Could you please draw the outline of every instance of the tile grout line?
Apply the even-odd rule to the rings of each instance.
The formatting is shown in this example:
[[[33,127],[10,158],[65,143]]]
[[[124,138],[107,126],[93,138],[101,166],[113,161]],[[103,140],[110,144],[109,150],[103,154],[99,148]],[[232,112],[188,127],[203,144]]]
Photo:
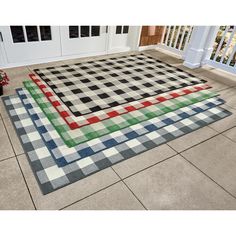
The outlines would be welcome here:
[[[192,146],[182,150],[180,152],[176,150],[171,146],[170,146],[169,142],[166,143],[171,149],[175,151],[179,154],[184,152],[203,143],[210,140],[211,139],[216,137],[220,135],[222,135],[227,138],[231,140],[232,141],[234,140],[232,140],[223,134],[223,133],[228,131],[231,130],[231,129],[236,127],[236,125],[233,126],[224,130],[225,131],[220,131],[220,132],[216,130],[208,125],[204,127],[207,127],[211,129],[216,132],[218,133],[214,135],[196,144],[195,144]]]
[[[74,205],[74,204],[79,202],[92,196],[112,186],[122,181],[120,180],[117,181],[107,186],[92,193],[78,200],[74,201],[74,202],[67,205],[59,209],[59,210],[63,210],[68,207]]]
[[[208,127],[217,132],[218,132],[218,135],[220,134],[224,136],[227,138],[229,138],[225,136],[223,133],[228,131],[236,127],[236,125],[233,126],[228,128],[224,130],[219,132],[220,131],[218,131],[214,128],[212,127]],[[187,150],[187,149],[186,148],[186,150]],[[185,151],[185,150],[184,149],[184,151]]]
[[[194,164],[186,158],[180,153],[179,154],[180,156],[194,167],[207,177],[212,181],[223,190],[236,200],[236,196],[235,196],[222,186],[212,178],[204,172]]]
[[[12,158],[16,157],[16,153],[15,152],[12,144],[9,136],[7,132],[7,129],[4,123],[2,115],[0,113],[0,120],[1,120],[6,131],[6,133],[8,137],[10,144],[14,153],[14,155],[0,160],[0,162],[8,160]]]
[[[124,180],[133,176],[144,171],[157,165],[174,157],[178,154],[177,152],[171,156],[164,159],[155,163],[140,170],[131,174],[126,176],[126,177],[123,178],[119,177],[123,180]]]
[[[15,157],[16,157],[15,154],[14,156],[8,157],[1,160],[0,159],[0,163],[6,161]]]
[[[227,104],[227,102],[223,105],[225,105],[230,108],[234,110],[236,110],[236,108],[232,107],[232,106]]]
[[[236,143],[236,141],[225,135],[224,132],[227,132],[228,130],[225,131],[221,134],[226,138],[235,143]],[[235,128],[234,126],[233,128]]]
[[[176,151],[175,149],[168,145],[171,149],[177,152],[178,154],[179,155],[186,161],[195,168],[208,178],[213,182],[219,187],[232,197],[236,200],[236,196],[235,196],[222,186],[218,183],[212,178],[203,171],[193,163],[183,156],[183,154]],[[208,139],[209,140],[212,138]]]
[[[145,210],[149,210],[147,208],[137,196],[131,189],[124,181],[120,176],[113,168],[111,165],[111,167],[112,169],[121,180],[122,182],[128,189],[133,195],[136,199],[136,201],[137,199],[139,203],[143,206]]]
[[[35,209],[36,210],[37,210],[36,206],[33,200],[33,198],[28,185],[24,175],[21,167],[19,163],[19,161],[13,146],[12,142],[10,138],[10,135],[9,134],[6,126],[4,121],[3,119],[3,124],[7,134],[9,141],[11,145],[16,158],[17,163],[19,168],[24,181],[30,197],[33,205]]]
[[[28,185],[26,179],[24,175],[21,167],[18,159],[18,156],[16,156],[16,159],[20,170],[25,183],[27,188],[32,202],[35,209],[36,210],[37,210],[36,206],[34,202],[33,197],[31,193]]]

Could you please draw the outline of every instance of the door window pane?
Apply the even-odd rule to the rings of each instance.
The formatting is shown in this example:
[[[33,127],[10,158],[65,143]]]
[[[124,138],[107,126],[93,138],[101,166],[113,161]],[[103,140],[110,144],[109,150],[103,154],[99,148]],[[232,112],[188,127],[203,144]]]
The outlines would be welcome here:
[[[89,37],[89,28],[91,27],[87,26],[81,26],[80,29],[80,33],[81,37]]]
[[[123,26],[123,33],[126,34],[127,34],[129,30],[129,26]]]
[[[49,26],[40,26],[40,30],[41,38],[42,41],[52,40],[51,31],[51,27]]]
[[[10,26],[12,37],[14,43],[26,42],[25,41],[25,39],[23,30],[23,26]]]
[[[122,26],[116,26],[116,34],[121,34],[122,30]]]
[[[69,38],[78,38],[79,36],[79,27],[77,26],[69,26]]]
[[[28,42],[39,41],[38,33],[37,30],[37,26],[25,26],[27,37]]]
[[[92,26],[92,28],[91,32],[92,36],[99,36],[100,34],[100,26]]]

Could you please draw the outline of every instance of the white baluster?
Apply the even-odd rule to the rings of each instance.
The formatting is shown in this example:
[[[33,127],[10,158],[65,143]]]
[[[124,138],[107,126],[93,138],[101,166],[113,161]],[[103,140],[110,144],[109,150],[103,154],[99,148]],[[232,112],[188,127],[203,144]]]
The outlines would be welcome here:
[[[164,38],[166,34],[166,32],[167,26],[164,26],[164,28],[161,40],[161,44],[165,43],[164,42]]]
[[[213,60],[215,61],[217,59],[218,55],[223,43],[227,32],[228,32],[229,28],[229,26],[227,26],[225,30],[223,35],[222,36],[222,37],[218,46]]]
[[[174,46],[174,48],[176,48],[178,39],[179,37],[180,31],[182,26],[179,26],[178,29],[175,41]]]
[[[184,49],[183,50],[185,51],[188,45],[188,44],[190,37],[190,36],[192,32],[193,27],[191,26],[190,26],[186,39],[184,43]]]
[[[167,45],[168,40],[170,32],[170,27],[172,26],[167,26],[167,28],[168,28],[166,37],[165,41],[165,45]]]
[[[187,27],[185,26],[184,25],[184,30],[183,30],[180,42],[178,49],[181,50],[183,41]]]
[[[228,41],[225,50],[224,48],[224,52],[221,58],[220,63],[222,63],[224,58],[225,58],[226,54],[231,43],[233,39],[234,35],[236,31],[236,27],[234,27],[234,29],[231,33],[230,37]]]
[[[236,42],[233,49],[233,52],[232,50],[231,54],[228,60],[227,61],[227,65],[230,66],[230,62],[232,61],[233,57],[236,52]]]
[[[170,41],[168,46],[170,46],[171,47],[173,39],[175,32],[176,26],[174,26],[172,32]]]

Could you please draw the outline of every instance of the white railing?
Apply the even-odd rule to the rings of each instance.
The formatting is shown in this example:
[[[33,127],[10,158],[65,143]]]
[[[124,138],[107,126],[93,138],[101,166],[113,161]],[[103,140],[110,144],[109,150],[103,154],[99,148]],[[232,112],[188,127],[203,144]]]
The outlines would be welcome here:
[[[209,60],[207,60],[207,64],[211,65],[211,66],[215,67],[234,73],[236,73],[236,26],[220,26],[219,30],[214,43],[213,50],[211,56]]]
[[[188,45],[193,28],[192,26],[165,26],[165,30],[163,34],[162,40],[160,44],[158,44],[158,47],[161,48],[168,50],[183,57]]]

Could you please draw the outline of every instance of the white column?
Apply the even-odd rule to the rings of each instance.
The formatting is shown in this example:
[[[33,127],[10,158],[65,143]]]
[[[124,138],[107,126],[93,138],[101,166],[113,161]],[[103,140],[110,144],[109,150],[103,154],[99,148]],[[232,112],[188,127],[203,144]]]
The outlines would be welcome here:
[[[208,35],[204,49],[204,53],[202,63],[200,64],[205,64],[207,60],[209,60],[211,56],[213,50],[215,39],[219,30],[219,26],[211,26],[210,30],[209,31]]]
[[[185,55],[185,60],[183,64],[187,67],[192,68],[197,68],[201,66],[205,60],[205,59],[210,57],[215,37],[217,33],[217,29],[213,26],[195,26],[193,30],[189,45]]]

